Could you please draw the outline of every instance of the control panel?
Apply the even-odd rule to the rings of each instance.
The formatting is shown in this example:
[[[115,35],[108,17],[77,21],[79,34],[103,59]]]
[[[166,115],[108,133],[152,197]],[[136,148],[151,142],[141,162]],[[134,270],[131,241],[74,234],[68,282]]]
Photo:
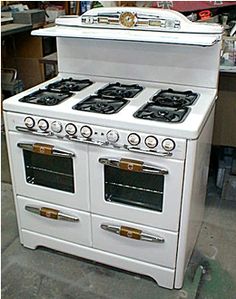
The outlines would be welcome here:
[[[12,126],[11,130],[15,130],[19,132],[30,133],[34,135],[46,136],[52,138],[59,138],[63,140],[74,142],[75,141],[97,146],[109,147],[117,149],[132,151],[139,153],[179,159],[185,159],[186,139],[174,138],[140,132],[104,127],[91,124],[77,123],[68,121],[51,119],[47,118],[47,119],[36,116],[23,116],[21,115],[17,116],[18,120],[16,122],[16,114],[14,114],[14,120],[12,119]]]

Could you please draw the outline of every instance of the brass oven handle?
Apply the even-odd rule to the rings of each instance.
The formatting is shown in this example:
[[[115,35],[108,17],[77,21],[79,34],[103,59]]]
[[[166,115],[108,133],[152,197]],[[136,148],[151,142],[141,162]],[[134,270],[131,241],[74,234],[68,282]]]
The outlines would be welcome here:
[[[157,175],[167,175],[169,171],[163,168],[159,168],[152,165],[145,164],[144,162],[136,160],[128,159],[120,159],[120,160],[113,158],[108,158],[102,157],[104,158],[99,158],[99,163],[108,166],[121,169],[135,172],[139,172],[152,174]]]
[[[164,151],[166,152],[161,152],[153,150],[143,150],[139,148],[128,146],[126,145],[123,147],[129,151],[139,153],[149,154],[161,157],[171,157],[173,154],[170,152]]]
[[[164,238],[161,237],[157,235],[155,236],[148,233],[146,233],[141,230],[135,228],[124,226],[118,226],[110,224],[101,224],[101,229],[113,233],[118,234],[118,235],[133,239],[157,243],[163,243],[165,242]]]
[[[71,152],[58,149],[53,146],[48,144],[34,143],[35,144],[27,143],[17,143],[17,146],[25,150],[33,152],[42,154],[55,156],[67,158],[71,158],[75,156],[75,154]]]
[[[37,207],[27,206],[26,204],[25,209],[26,210],[32,213],[40,215],[40,216],[56,220],[61,220],[71,222],[79,222],[79,218],[78,218],[74,216],[63,213],[58,210],[50,208],[44,207],[39,208]]]
[[[52,136],[55,135],[51,132],[40,132],[34,129],[29,129],[24,127],[18,126],[16,126],[16,130],[22,132],[30,133],[34,135],[48,137],[48,136]]]

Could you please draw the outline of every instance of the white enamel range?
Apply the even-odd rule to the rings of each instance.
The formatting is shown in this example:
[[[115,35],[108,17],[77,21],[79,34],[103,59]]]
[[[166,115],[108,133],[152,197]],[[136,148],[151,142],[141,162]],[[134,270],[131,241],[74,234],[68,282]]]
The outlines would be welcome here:
[[[207,179],[210,148],[217,84],[222,28],[216,25],[193,24],[183,16],[173,11],[127,8],[94,9],[79,17],[58,19],[55,27],[32,32],[36,35],[57,36],[57,41],[59,76],[4,101],[4,113],[10,162],[21,243],[26,247],[35,248],[40,245],[45,246],[153,277],[159,285],[169,288],[180,288],[183,282],[184,272],[196,240],[202,218]]]

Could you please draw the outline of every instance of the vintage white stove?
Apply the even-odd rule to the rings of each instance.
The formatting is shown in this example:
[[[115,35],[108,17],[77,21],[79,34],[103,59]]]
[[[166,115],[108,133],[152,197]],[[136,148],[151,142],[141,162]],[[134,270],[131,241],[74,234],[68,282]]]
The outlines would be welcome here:
[[[185,270],[195,244],[203,215],[217,86],[222,30],[221,26],[193,23],[177,12],[155,9],[122,8],[102,8],[89,11],[81,17],[64,17],[57,19],[55,27],[34,31],[32,35],[57,36],[59,74],[56,78],[32,88],[4,101],[4,115],[16,209],[21,243],[26,247],[34,249],[38,246],[44,246],[117,267],[150,276],[161,286],[168,288],[181,288]]]

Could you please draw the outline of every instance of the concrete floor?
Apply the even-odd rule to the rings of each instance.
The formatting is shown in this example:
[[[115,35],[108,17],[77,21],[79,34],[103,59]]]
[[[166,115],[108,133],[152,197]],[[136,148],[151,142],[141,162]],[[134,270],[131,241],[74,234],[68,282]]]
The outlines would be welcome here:
[[[33,250],[27,249],[20,245],[18,235],[12,191],[8,169],[8,165],[3,136],[2,145],[2,272],[2,299],[26,299],[30,298],[57,299],[91,299],[144,299],[186,298],[195,299],[236,299],[236,201],[221,200],[211,177],[209,181],[207,200],[204,220],[197,244],[186,274],[183,290],[169,290],[158,287],[153,280],[143,276],[113,268],[44,248]],[[201,263],[204,271],[199,267]]]

